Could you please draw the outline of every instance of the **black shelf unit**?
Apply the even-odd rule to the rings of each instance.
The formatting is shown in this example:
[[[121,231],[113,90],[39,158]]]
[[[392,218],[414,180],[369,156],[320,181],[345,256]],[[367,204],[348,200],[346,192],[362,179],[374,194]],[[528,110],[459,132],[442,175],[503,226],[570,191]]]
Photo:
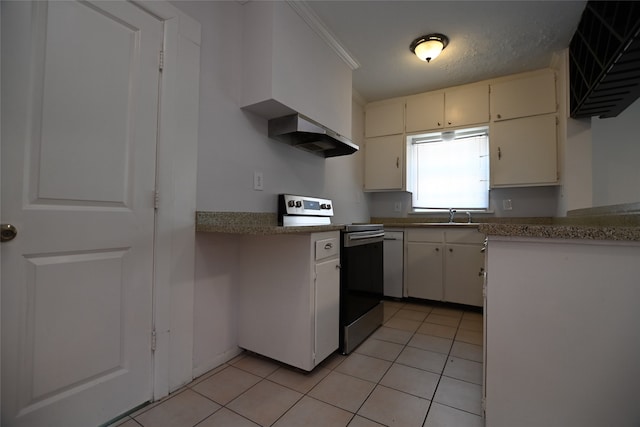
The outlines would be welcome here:
[[[577,29],[570,43],[570,116],[576,118],[598,116],[602,118],[615,117],[636,100],[640,95],[640,1],[588,1]]]

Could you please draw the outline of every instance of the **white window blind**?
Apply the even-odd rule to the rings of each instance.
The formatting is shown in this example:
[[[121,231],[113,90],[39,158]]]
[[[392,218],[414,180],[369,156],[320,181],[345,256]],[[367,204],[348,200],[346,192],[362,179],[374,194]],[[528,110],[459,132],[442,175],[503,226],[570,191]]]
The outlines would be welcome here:
[[[488,135],[486,127],[409,137],[409,169],[408,178],[409,188],[413,195],[413,209],[446,209],[450,208],[469,209],[487,209],[489,201],[489,168]]]

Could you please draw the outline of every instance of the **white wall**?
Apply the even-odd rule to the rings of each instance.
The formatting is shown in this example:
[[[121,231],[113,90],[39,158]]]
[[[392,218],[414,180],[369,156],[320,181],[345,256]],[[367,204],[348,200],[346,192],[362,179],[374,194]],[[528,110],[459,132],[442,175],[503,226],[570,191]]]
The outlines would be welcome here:
[[[267,120],[240,109],[242,53],[242,4],[235,1],[191,2],[175,1],[174,5],[199,21],[202,25],[199,134],[197,176],[197,210],[215,211],[276,212],[278,193],[288,193],[327,197],[334,201],[335,210],[334,223],[366,222],[369,218],[367,199],[362,192],[362,153],[336,158],[325,159],[267,138]],[[194,328],[193,373],[197,376],[233,357],[237,350],[235,307],[236,295],[234,286],[238,276],[238,236],[208,233],[196,233],[196,277],[194,301]],[[354,142],[360,145],[363,124],[362,107],[357,101],[353,105],[354,127]],[[253,191],[253,171],[263,172],[264,191]]]
[[[593,152],[593,206],[600,206],[640,202],[640,98],[632,104],[617,117],[604,119],[592,118],[591,125]]]
[[[330,162],[336,162],[340,164],[350,160],[326,159],[267,138],[267,120],[240,108],[242,53],[242,4],[233,1],[197,2],[174,2],[176,6],[200,21],[202,25],[201,88],[200,134],[198,172],[197,205],[199,210],[218,211],[276,212],[276,193],[289,193],[327,197],[333,194],[340,194],[342,189],[329,188],[326,182]],[[264,191],[253,191],[253,171],[263,172]]]
[[[548,217],[555,216],[557,208],[557,202],[558,186],[545,186],[543,187],[508,188],[491,189],[490,194],[489,207],[490,213],[484,214],[474,213],[472,218],[491,217]],[[411,193],[405,192],[381,192],[372,194],[370,205],[371,216],[378,217],[406,217],[411,206]],[[503,202],[506,198],[511,201],[512,210],[503,210]],[[396,202],[401,202],[402,210],[398,212],[394,210]],[[440,217],[447,217],[446,212],[432,215]],[[457,217],[465,217],[461,211]]]
[[[591,128],[589,119],[574,120],[569,118],[566,122],[567,133],[561,168],[561,178],[562,186],[559,193],[558,216],[565,216],[568,210],[593,207],[593,199],[592,195],[593,181],[591,162],[592,162]]]

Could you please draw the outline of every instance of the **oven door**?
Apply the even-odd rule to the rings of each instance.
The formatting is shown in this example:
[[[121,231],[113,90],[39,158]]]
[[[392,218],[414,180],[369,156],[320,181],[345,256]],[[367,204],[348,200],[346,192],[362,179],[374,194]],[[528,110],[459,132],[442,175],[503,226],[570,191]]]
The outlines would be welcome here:
[[[383,246],[384,230],[373,232],[356,232],[343,234],[343,245],[341,253],[341,295],[340,310],[341,332],[380,304],[383,297]],[[341,338],[341,343],[345,342]]]

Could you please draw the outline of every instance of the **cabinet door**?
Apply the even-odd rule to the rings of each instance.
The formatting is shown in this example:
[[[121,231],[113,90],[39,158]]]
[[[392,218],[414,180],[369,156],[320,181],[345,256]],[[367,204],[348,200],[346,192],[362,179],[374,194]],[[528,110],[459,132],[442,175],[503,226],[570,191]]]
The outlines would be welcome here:
[[[444,92],[434,93],[431,92],[409,97],[406,100],[406,118],[405,129],[407,133],[436,129],[441,129],[444,124]]]
[[[490,150],[491,154],[490,163],[491,186],[517,186],[555,184],[558,180],[557,163],[557,142],[556,119],[555,115],[544,115],[492,123],[490,131]]]
[[[404,114],[405,106],[404,99],[393,99],[395,100],[377,102],[368,104],[365,109],[365,138],[380,136],[400,134],[404,132]]]
[[[451,90],[445,91],[445,127],[456,127],[489,122],[489,88],[488,84],[466,86]]]
[[[442,244],[406,242],[406,247],[405,282],[407,289],[408,296],[439,301],[443,300],[443,269],[442,248]]]
[[[484,255],[481,251],[482,245],[476,245],[447,244],[445,248],[445,274],[444,299],[449,302],[471,305],[479,307],[483,305],[483,294],[482,290],[483,282],[484,260]]]
[[[403,135],[394,135],[367,139],[365,143],[365,175],[364,184],[365,190],[402,190],[404,187],[404,139]]]
[[[492,120],[497,121],[530,116],[551,113],[555,113],[557,104],[556,99],[555,76],[554,71],[550,70],[547,72],[527,77],[498,83],[491,85],[491,108]]]
[[[339,345],[339,308],[340,288],[339,259],[335,258],[330,260],[315,264],[316,279],[315,284],[315,359],[314,363],[318,364],[337,349]]]

